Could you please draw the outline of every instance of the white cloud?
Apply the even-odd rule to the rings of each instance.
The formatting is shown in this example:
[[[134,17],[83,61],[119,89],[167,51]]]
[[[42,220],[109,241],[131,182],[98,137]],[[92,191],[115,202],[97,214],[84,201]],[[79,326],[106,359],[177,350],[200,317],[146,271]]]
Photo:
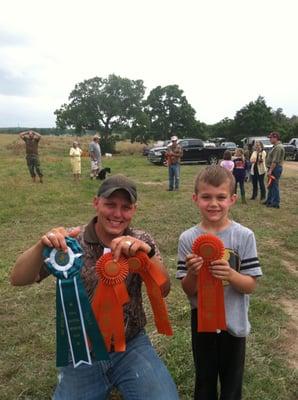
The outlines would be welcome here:
[[[128,0],[42,1],[28,0],[24,2],[11,0],[5,4],[5,11],[0,14],[0,64],[3,72],[0,79],[0,93],[5,96],[5,101],[0,102],[0,125],[13,120],[22,124],[21,118],[31,121],[36,127],[38,120],[43,126],[54,125],[53,111],[67,100],[70,93],[76,83],[97,76],[105,77],[112,73],[133,79],[143,79],[146,87],[151,89],[158,85],[178,84],[197,113],[197,118],[206,123],[215,123],[225,117],[233,118],[237,110],[260,95],[264,96],[268,105],[274,108],[282,107],[287,115],[297,114],[298,97],[296,35],[296,17],[298,7],[295,0],[262,0],[213,0],[208,2],[197,0],[162,0]],[[5,104],[10,111],[9,118],[5,119],[6,109]]]

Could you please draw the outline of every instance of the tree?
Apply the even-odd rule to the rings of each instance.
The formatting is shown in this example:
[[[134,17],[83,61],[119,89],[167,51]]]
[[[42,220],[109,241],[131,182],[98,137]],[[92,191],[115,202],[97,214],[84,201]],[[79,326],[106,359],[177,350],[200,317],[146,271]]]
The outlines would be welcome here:
[[[236,113],[234,120],[234,128],[233,137],[234,141],[238,141],[243,138],[249,136],[266,136],[269,132],[273,130],[275,125],[274,122],[273,114],[270,107],[267,106],[264,97],[259,96],[255,102],[251,102]]]
[[[70,94],[68,104],[63,104],[60,109],[55,111],[57,126],[63,129],[67,127],[75,127],[77,131],[93,130],[101,132],[104,140],[107,140],[115,128],[124,128],[131,125],[135,116],[141,109],[141,104],[145,91],[144,85],[142,80],[132,80],[114,75],[110,75],[107,79],[95,77],[76,84],[74,89]]]
[[[151,91],[145,103],[144,111],[149,115],[150,121],[150,134],[156,139],[160,139],[167,140],[173,133],[181,137],[191,135],[196,136],[202,132],[200,123],[195,120],[195,111],[188,102],[181,89],[179,89],[178,85],[170,85],[165,87],[158,86]]]

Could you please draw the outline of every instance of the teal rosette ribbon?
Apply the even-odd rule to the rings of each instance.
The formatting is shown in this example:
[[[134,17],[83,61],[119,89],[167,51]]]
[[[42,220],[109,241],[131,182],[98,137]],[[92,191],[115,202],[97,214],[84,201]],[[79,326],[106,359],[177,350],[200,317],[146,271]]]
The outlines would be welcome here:
[[[88,342],[88,337],[92,345],[92,351],[97,360],[106,360],[109,358],[103,338],[100,332],[96,321],[84,287],[80,277],[80,271],[83,265],[82,250],[77,241],[69,236],[65,238],[68,249],[67,253],[47,246],[43,251],[43,255],[48,271],[57,278],[56,291],[56,361],[57,367],[66,366],[69,362],[69,350],[71,354],[74,368],[82,364],[92,364]]]

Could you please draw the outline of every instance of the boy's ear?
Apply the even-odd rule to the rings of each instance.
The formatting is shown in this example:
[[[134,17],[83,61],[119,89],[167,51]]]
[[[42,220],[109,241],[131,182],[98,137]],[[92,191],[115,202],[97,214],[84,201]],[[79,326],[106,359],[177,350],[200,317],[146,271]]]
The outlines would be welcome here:
[[[193,193],[192,198],[193,202],[196,202],[197,200],[197,194],[195,193]]]
[[[231,194],[231,205],[234,205],[236,202],[238,197],[237,194],[233,194],[232,196]]]

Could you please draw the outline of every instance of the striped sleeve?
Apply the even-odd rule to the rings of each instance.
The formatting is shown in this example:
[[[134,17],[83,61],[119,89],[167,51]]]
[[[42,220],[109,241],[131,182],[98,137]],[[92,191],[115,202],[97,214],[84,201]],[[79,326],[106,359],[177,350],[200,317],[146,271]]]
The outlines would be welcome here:
[[[248,234],[243,243],[242,254],[240,255],[241,261],[240,267],[240,271],[242,274],[254,276],[259,277],[257,276],[262,276],[262,272],[259,261],[257,253],[256,242],[254,234],[251,230],[248,230]]]
[[[191,241],[187,240],[187,236],[185,233],[180,236],[178,244],[178,257],[177,268],[176,277],[177,279],[181,279],[185,277],[187,273],[187,271],[185,265],[186,255],[190,253],[191,253]]]

